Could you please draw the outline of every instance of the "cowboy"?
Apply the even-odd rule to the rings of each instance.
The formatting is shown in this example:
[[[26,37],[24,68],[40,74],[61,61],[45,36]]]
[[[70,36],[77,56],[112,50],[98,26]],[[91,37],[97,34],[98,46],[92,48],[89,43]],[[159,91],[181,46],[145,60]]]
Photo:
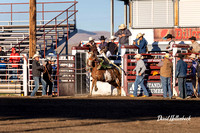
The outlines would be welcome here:
[[[108,51],[109,51],[111,55],[116,55],[118,50],[118,47],[116,43],[115,42],[116,37],[115,36],[111,36],[110,40],[111,40],[108,44]]]
[[[163,38],[168,40],[166,41],[169,41],[168,46],[165,48],[168,49],[169,52],[172,52],[173,46],[175,43],[174,39],[173,41],[174,36],[171,35],[173,34],[166,34],[168,35]]]
[[[192,42],[190,49],[192,52],[193,53],[199,53],[200,51],[200,44],[197,43],[196,39],[197,38],[193,36],[190,38],[188,39],[191,40],[191,44]]]
[[[45,64],[42,65],[44,66],[41,66],[39,60],[40,56],[39,54],[35,54],[33,57],[32,68],[32,73],[35,85],[35,87],[32,92],[31,95],[32,96],[34,96],[37,91],[39,88],[39,84],[41,81],[42,85],[42,96],[45,96],[46,94],[46,83],[41,76],[41,72],[43,72]]]
[[[167,98],[167,91],[169,95],[168,95],[170,99],[172,98],[171,83],[172,72],[173,66],[172,62],[171,62],[169,53],[166,53],[163,60],[159,63],[158,62],[157,66],[160,67],[160,77],[162,85],[163,91],[163,97],[166,98]]]
[[[148,42],[146,40],[143,36],[145,35],[141,33],[139,33],[136,38],[136,40],[134,40],[133,44],[137,46],[139,48],[139,52],[138,53],[140,54],[148,52],[147,47]]]
[[[197,64],[197,68],[196,68],[198,80],[198,83],[196,87],[198,88],[198,96],[200,96],[200,55],[198,55]]]
[[[96,40],[91,37],[89,37],[89,42],[84,46],[89,47],[89,52],[91,52],[92,51],[96,53],[94,54],[98,54],[97,48],[96,44],[97,45],[94,40]]]
[[[137,63],[135,68],[132,73],[132,74],[136,74],[136,77],[134,85],[134,90],[133,95],[130,95],[130,97],[137,97],[138,84],[139,85],[140,85],[144,92],[144,96],[141,97],[148,97],[149,95],[149,94],[144,84],[144,80],[146,67],[143,60],[142,61],[143,57],[142,58],[141,54],[138,54],[133,58],[135,58]]]
[[[128,30],[125,24],[121,24],[119,27],[119,29],[115,34],[116,37],[119,37],[118,51],[118,55],[122,54],[121,53],[121,45],[129,45],[129,36],[131,36],[132,35],[130,31],[129,32],[129,28]]]
[[[178,78],[178,84],[179,92],[180,92],[179,94],[180,98],[184,99],[185,98],[187,97],[187,90],[186,85],[187,69],[187,62],[186,64],[183,60],[183,56],[182,54],[178,54],[180,55],[176,56],[178,61],[176,65],[175,77]]]
[[[47,62],[45,66],[45,70],[44,68],[45,71],[43,73],[43,78],[45,81],[47,85],[46,86],[46,90],[45,88],[47,94],[47,89],[49,86],[48,96],[51,96],[52,94],[52,90],[53,86],[52,79],[51,74],[52,76],[52,64],[51,66],[52,62],[52,58],[51,57],[47,57],[46,62]]]
[[[195,54],[192,54],[188,57],[192,60],[192,64],[190,68],[191,70],[191,71],[190,75],[191,79],[194,92],[192,93],[196,94],[195,90],[196,86],[196,80],[197,82],[196,77],[197,79],[196,75],[197,77],[197,70],[198,62],[196,60],[196,55]]]

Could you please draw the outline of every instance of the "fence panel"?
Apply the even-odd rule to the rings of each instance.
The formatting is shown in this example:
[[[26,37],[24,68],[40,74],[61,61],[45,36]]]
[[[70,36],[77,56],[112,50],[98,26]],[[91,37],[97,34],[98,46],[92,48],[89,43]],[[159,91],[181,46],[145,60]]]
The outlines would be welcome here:
[[[145,85],[146,85],[150,95],[157,95],[155,96],[163,95],[163,91],[160,79],[160,68],[156,66],[161,60],[161,59],[164,54],[160,53],[156,54],[143,54],[144,58],[145,57],[144,61],[147,69],[145,72]],[[125,54],[123,57],[123,68],[127,73],[127,75],[123,75],[123,87],[126,94],[127,95],[133,94],[134,87],[134,83],[136,78],[136,76],[131,74],[136,65],[136,61],[134,58],[135,54]],[[142,90],[140,86],[139,86],[138,90],[138,94],[140,95],[142,94]]]

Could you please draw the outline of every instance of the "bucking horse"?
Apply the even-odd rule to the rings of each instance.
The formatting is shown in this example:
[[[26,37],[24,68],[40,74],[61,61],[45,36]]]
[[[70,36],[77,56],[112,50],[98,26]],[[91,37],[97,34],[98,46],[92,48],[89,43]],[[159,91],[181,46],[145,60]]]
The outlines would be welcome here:
[[[118,96],[122,95],[121,94],[121,73],[119,69],[114,66],[110,68],[103,69],[99,69],[100,63],[99,58],[98,60],[96,52],[95,52],[92,51],[88,53],[87,67],[88,66],[89,68],[91,73],[92,79],[93,77],[92,82],[92,86],[90,92],[90,96],[92,96],[92,92],[94,87],[96,92],[98,90],[97,85],[97,81],[105,82],[109,82],[108,83],[116,88],[117,88],[118,92]]]

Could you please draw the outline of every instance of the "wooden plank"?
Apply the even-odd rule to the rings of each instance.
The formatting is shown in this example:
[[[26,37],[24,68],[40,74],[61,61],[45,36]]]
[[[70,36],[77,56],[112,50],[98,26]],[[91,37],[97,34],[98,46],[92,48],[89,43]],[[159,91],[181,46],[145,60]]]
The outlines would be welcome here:
[[[33,57],[33,56],[36,52],[36,0],[29,0],[29,56],[30,58]]]

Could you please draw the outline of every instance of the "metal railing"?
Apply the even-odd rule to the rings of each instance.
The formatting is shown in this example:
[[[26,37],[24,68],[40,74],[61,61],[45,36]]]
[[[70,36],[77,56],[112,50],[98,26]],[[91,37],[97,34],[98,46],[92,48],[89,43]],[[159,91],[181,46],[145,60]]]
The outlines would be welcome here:
[[[15,93],[20,94],[24,93],[24,95],[26,95],[28,94],[27,89],[27,59],[26,55],[22,56],[0,56],[0,83],[1,81],[0,88],[0,93]]]
[[[29,19],[27,13],[28,15],[29,13],[29,3],[0,3],[0,6],[3,11],[0,11],[1,16],[2,15],[6,14],[5,15],[10,17],[10,22],[9,20],[5,21],[0,21],[0,23],[8,23],[8,25],[12,25],[14,22],[18,23],[15,19],[15,13],[16,15],[21,14],[19,15],[26,14],[22,16],[28,17],[23,20],[27,19],[27,20]],[[42,16],[39,18],[44,25],[45,19],[45,17],[47,13],[58,13],[62,12],[65,8],[64,9],[60,8],[61,6],[61,4],[71,4],[76,2],[76,0],[71,1],[67,0],[69,1],[55,2],[37,2],[37,16]],[[52,5],[54,6],[54,10],[48,10],[46,9],[51,8]],[[57,6],[59,6],[59,9],[57,10],[55,10],[56,5]],[[69,12],[74,12],[74,10],[69,10]],[[23,9],[22,7],[23,5]],[[27,22],[29,22],[28,20]],[[19,17],[18,18],[19,20]]]
[[[47,34],[48,35],[51,31],[55,31],[55,48],[57,48],[58,44],[58,32],[57,27],[64,23],[65,21],[67,25],[67,41],[69,38],[70,26],[69,22],[73,17],[74,23],[74,28],[76,24],[76,14],[78,11],[76,9],[76,4],[79,3],[75,0],[74,1],[66,2],[67,3],[73,3],[72,5],[63,11],[58,15],[49,21],[45,24],[41,26],[40,27],[37,31],[37,32],[42,31],[43,33],[40,37],[36,39],[37,41],[43,38],[44,42],[43,40],[44,50],[44,56],[45,58],[46,48],[46,42],[45,38]],[[30,46],[25,47],[24,49],[20,50],[20,44],[21,44],[25,41],[29,40],[29,36],[28,36],[13,47],[16,47],[14,48],[18,47],[19,51],[19,53],[23,52],[23,51],[29,47]],[[46,28],[49,24],[54,25],[54,27],[50,29],[46,30]],[[57,19],[62,16],[63,15],[65,16],[64,19],[60,20],[61,19]],[[55,2],[58,3],[66,3],[64,2]],[[54,3],[52,2],[46,2],[49,3]],[[53,22],[55,24],[50,24]],[[12,49],[7,50],[9,51]],[[49,10],[48,12],[50,12]],[[43,20],[44,22],[44,19]]]

